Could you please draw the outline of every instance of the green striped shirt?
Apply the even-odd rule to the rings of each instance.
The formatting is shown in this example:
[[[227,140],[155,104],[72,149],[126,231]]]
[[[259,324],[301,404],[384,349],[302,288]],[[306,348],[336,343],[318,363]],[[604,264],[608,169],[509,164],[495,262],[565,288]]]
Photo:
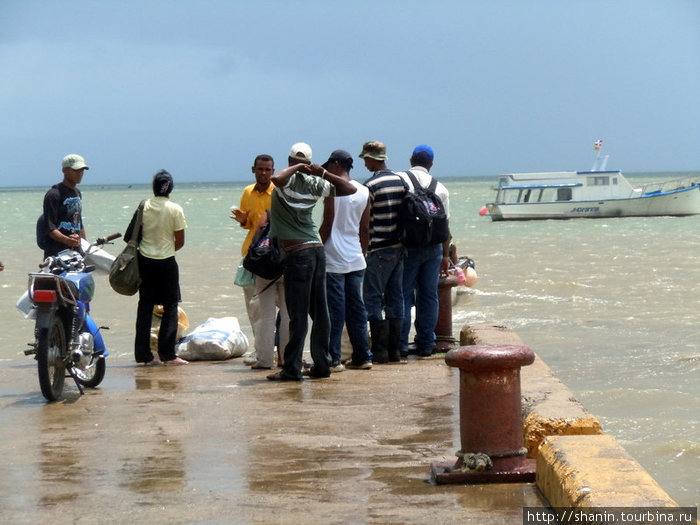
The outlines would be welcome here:
[[[271,202],[271,216],[270,237],[286,240],[295,239],[321,242],[318,232],[318,229],[313,220],[313,209],[318,200],[330,196],[335,196],[335,187],[327,181],[321,178],[299,172],[295,172],[284,187],[276,187],[272,193]]]

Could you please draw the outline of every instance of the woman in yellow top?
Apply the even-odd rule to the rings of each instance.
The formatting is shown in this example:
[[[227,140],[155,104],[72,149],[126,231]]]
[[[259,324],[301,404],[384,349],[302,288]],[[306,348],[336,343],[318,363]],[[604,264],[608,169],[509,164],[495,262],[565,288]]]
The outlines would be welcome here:
[[[138,262],[142,281],[139,291],[139,299],[137,311],[135,343],[135,360],[146,365],[181,365],[189,363],[175,354],[178,320],[178,303],[180,299],[179,270],[175,257],[175,252],[184,246],[186,222],[182,207],[170,200],[169,196],[174,186],[173,178],[167,171],[161,170],[153,177],[153,190],[154,196],[146,201],[144,206],[141,233],[138,247],[139,251]],[[153,308],[157,304],[162,305],[164,309],[158,335],[158,357],[154,356],[150,348],[150,333]],[[131,225],[124,238],[128,241],[131,236]]]

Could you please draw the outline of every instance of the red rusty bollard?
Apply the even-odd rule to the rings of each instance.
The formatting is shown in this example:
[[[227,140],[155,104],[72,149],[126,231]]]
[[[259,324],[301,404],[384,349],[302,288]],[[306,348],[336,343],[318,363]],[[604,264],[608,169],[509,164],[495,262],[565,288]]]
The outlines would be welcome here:
[[[458,278],[452,274],[445,276],[440,276],[438,284],[438,294],[439,306],[438,317],[434,331],[436,338],[436,352],[446,352],[455,346],[456,342],[452,335],[452,289],[459,284]]]
[[[533,363],[535,355],[529,347],[521,345],[476,345],[460,347],[449,351],[445,357],[446,364],[460,369],[460,427],[461,449],[456,463],[434,462],[431,466],[433,480],[439,484],[477,483],[533,482],[535,478],[535,460],[525,458],[526,450],[524,446],[521,407],[520,368]]]

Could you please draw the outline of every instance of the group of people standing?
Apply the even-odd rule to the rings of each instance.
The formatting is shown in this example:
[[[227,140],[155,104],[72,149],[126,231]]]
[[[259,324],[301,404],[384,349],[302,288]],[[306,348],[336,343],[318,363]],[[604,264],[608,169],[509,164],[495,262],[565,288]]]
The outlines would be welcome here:
[[[239,207],[232,210],[232,218],[248,231],[240,252],[245,256],[258,229],[269,221],[269,236],[276,239],[286,255],[283,276],[274,281],[257,276],[243,286],[246,309],[253,330],[255,353],[244,361],[254,369],[272,369],[275,365],[275,346],[280,370],[266,376],[272,381],[301,381],[304,377],[325,378],[346,368],[368,370],[376,363],[405,363],[409,350],[412,306],[416,306],[415,353],[420,357],[431,356],[435,343],[434,329],[439,312],[437,290],[440,273],[449,270],[449,242],[405,249],[398,238],[399,212],[404,195],[415,190],[409,174],[388,169],[385,144],[369,140],[359,155],[371,175],[364,185],[350,178],[354,158],[346,150],[334,150],[323,165],[312,163],[312,148],[304,142],[292,145],[286,167],[275,172],[274,159],[268,155],[257,155],[251,168],[256,182],[244,188]],[[134,347],[135,361],[147,365],[187,365],[175,352],[180,295],[179,270],[174,253],[184,246],[187,223],[182,207],[169,199],[175,185],[171,174],[162,169],[153,176],[153,197],[142,202],[142,224],[139,233],[135,233],[136,212],[123,238],[128,241],[138,234],[138,260],[142,281],[139,291]],[[82,220],[82,196],[78,187],[88,166],[80,155],[71,154],[62,159],[63,180],[45,194],[42,219],[45,230],[44,257],[54,256],[66,248],[79,248],[86,236]],[[423,188],[430,186],[434,152],[428,145],[416,146],[410,158],[410,172]],[[153,305],[163,305],[156,356],[149,345]],[[342,364],[341,339],[346,326],[352,349],[352,358]],[[311,317],[310,349],[313,363],[306,367],[302,357],[309,326]],[[313,209],[322,198],[324,205],[322,225],[314,224]],[[449,193],[439,182],[435,191],[449,213]]]
[[[323,165],[312,163],[312,149],[307,143],[296,143],[290,150],[287,167],[274,173],[274,159],[267,154],[256,157],[252,169],[257,181],[244,189],[239,208],[232,209],[232,218],[249,231],[242,247],[244,257],[256,232],[269,219],[271,237],[277,239],[286,256],[283,277],[274,283],[256,276],[252,285],[243,286],[246,306],[255,341],[255,353],[245,360],[253,369],[272,369],[274,365],[274,335],[277,330],[278,362],[282,369],[267,376],[272,381],[301,381],[303,377],[324,378],[347,368],[369,370],[374,363],[405,363],[408,353],[412,306],[416,308],[415,352],[420,357],[431,356],[435,343],[434,329],[438,315],[437,287],[440,274],[449,268],[449,241],[408,250],[401,245],[398,235],[399,212],[404,194],[415,190],[407,173],[390,171],[387,167],[386,147],[382,142],[370,141],[365,143],[359,156],[372,175],[363,185],[350,178],[354,158],[345,150],[334,150]],[[430,186],[434,152],[428,145],[415,147],[410,159],[411,171],[422,187]],[[352,348],[352,358],[343,365],[341,361],[341,337],[345,325]],[[311,317],[310,351],[313,363],[307,368],[301,359]],[[318,228],[313,219],[313,209],[322,198],[324,202],[323,222]],[[441,199],[447,213],[449,209],[449,195],[444,185],[438,183],[435,192]]]

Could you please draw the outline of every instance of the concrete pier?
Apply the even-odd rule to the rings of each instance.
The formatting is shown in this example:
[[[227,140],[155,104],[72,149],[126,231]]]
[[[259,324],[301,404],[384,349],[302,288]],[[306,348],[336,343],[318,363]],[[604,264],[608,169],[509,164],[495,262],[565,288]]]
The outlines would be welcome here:
[[[378,365],[371,370],[348,370],[325,380],[308,380],[301,384],[267,382],[266,371],[252,371],[238,359],[224,362],[200,362],[181,367],[136,367],[127,359],[110,357],[103,386],[80,397],[70,382],[65,401],[46,405],[39,391],[34,361],[29,358],[0,364],[0,511],[2,522],[15,524],[60,523],[355,524],[371,523],[522,524],[522,507],[544,505],[534,484],[493,485],[488,487],[438,486],[429,483],[431,460],[454,461],[459,444],[459,375],[439,356],[398,366]]]
[[[525,441],[531,454],[538,455],[538,484],[436,485],[429,483],[431,461],[455,461],[454,451],[459,448],[459,372],[447,366],[441,354],[402,366],[378,365],[369,371],[345,371],[325,380],[311,380],[300,383],[273,383],[264,379],[268,371],[252,371],[238,359],[222,362],[203,362],[181,367],[136,367],[129,358],[113,354],[108,361],[107,375],[99,390],[88,390],[82,398],[68,380],[65,400],[47,405],[40,393],[34,361],[28,358],[0,363],[0,514],[4,523],[25,524],[56,522],[79,523],[280,523],[522,524],[522,507],[544,507],[548,502],[574,502],[581,483],[566,483],[567,472],[577,472],[575,479],[603,495],[605,477],[621,484],[636,483],[643,469],[627,456],[624,470],[617,461],[605,461],[606,451],[620,453],[612,437],[600,435],[600,425],[540,360],[522,369],[522,394]],[[500,327],[463,327],[461,344],[522,344],[517,335]],[[614,501],[617,506],[674,503],[652,482],[653,491],[634,493],[634,500],[611,498],[590,501]],[[595,449],[602,461],[584,463]],[[578,453],[566,443],[574,437]],[[528,425],[528,418],[548,424]]]

